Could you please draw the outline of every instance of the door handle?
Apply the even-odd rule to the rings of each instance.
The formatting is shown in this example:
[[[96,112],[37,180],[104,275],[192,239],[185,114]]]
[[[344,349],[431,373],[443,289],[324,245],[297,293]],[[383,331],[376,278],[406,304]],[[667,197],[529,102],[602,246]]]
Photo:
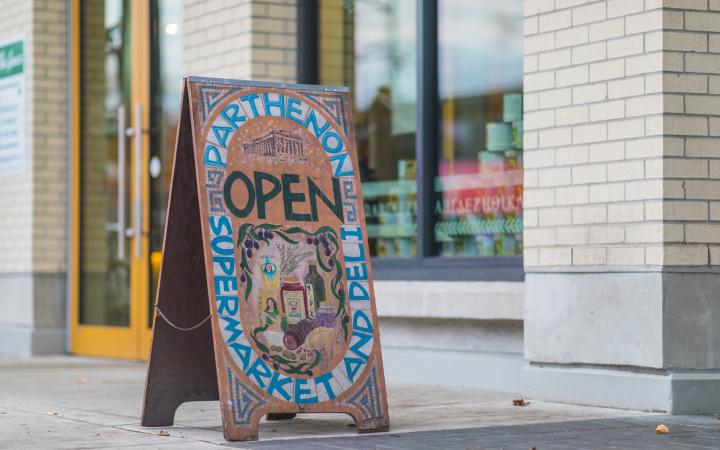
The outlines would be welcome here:
[[[118,184],[117,201],[117,218],[118,222],[117,233],[117,256],[119,260],[125,260],[125,256],[126,212],[125,206],[126,200],[126,132],[126,124],[125,107],[121,103],[117,110],[118,119],[117,126],[117,138],[118,142],[117,167]]]
[[[142,123],[142,107],[141,103],[137,103],[135,107],[134,140],[135,163],[134,172],[135,193],[134,210],[134,219],[135,257],[140,259],[142,250],[143,224],[143,206],[142,177],[143,173],[142,148],[142,138],[143,134]]]

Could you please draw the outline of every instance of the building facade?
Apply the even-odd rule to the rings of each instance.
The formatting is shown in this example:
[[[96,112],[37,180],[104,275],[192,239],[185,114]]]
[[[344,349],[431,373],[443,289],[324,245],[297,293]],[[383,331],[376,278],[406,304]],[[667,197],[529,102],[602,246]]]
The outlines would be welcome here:
[[[308,0],[196,0],[0,1],[5,15],[0,37],[0,217],[0,356],[25,356],[66,353],[144,359],[148,349],[183,75],[350,86],[387,375],[390,383],[399,381],[499,389],[551,400],[673,412],[720,412],[720,277],[720,2],[716,0]],[[292,150],[292,141],[280,136],[251,151]]]

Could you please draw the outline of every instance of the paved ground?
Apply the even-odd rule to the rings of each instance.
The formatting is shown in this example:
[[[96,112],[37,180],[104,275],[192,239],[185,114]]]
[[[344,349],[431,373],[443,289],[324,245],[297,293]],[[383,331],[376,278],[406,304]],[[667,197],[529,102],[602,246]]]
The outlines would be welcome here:
[[[372,435],[357,435],[348,415],[310,415],[284,422],[261,422],[259,442],[229,443],[223,440],[218,402],[202,402],[186,404],[179,409],[174,427],[163,430],[140,427],[139,416],[144,380],[144,365],[135,363],[63,357],[37,359],[21,362],[0,360],[0,449],[73,448],[149,448],[168,449],[233,447],[267,449],[282,448],[305,449],[448,449],[452,448],[513,449],[611,449],[677,448],[682,449],[720,449],[720,422],[713,417],[669,417],[653,414],[531,401],[526,407],[514,407],[511,400],[519,394],[389,385],[391,432]],[[654,429],[659,422],[670,426],[670,434],[656,436]]]

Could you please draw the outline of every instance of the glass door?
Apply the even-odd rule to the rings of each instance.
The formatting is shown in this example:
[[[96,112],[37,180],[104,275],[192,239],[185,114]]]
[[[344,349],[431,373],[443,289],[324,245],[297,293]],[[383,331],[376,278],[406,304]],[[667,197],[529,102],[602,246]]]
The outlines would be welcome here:
[[[133,308],[131,304],[133,288],[132,271],[135,249],[133,238],[131,198],[128,194],[136,157],[129,149],[128,123],[133,119],[127,106],[132,100],[133,27],[130,2],[121,0],[76,1],[78,24],[80,28],[76,56],[80,58],[79,71],[79,89],[74,92],[79,108],[79,136],[75,136],[79,163],[73,176],[79,177],[79,210],[73,225],[79,228],[74,250],[78,256],[73,272],[75,289],[73,303],[72,351],[76,353],[133,358],[137,355],[137,338],[132,329]]]
[[[76,97],[74,140],[73,261],[71,349],[73,353],[124,358],[145,359],[149,348],[156,283],[161,256],[162,238],[179,100],[180,70],[167,62],[180,63],[179,2],[136,0],[77,0],[72,3],[75,23],[80,25],[72,38],[78,61],[74,62],[74,93]]]

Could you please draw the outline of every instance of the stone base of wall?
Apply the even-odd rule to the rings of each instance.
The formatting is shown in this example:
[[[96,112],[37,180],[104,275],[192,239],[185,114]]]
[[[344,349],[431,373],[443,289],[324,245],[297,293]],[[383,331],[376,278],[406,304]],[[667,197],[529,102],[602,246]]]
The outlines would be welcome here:
[[[379,317],[412,318],[478,320],[508,320],[521,321],[523,317],[524,282],[502,282],[416,281],[391,281],[381,280],[374,283],[378,313]]]
[[[529,395],[542,399],[614,407],[662,411],[678,414],[720,413],[720,330],[716,325],[720,320],[720,276],[716,273],[677,268],[667,268],[662,272],[532,273],[526,274],[525,321],[525,358],[529,361],[524,377]]]
[[[0,273],[0,356],[13,357],[27,357],[41,355],[61,354],[66,352],[66,275],[62,273]]]
[[[511,393],[521,393],[524,361],[522,355],[517,353],[461,352],[399,348],[383,345],[383,357],[386,382],[390,384],[412,384],[492,390]]]
[[[663,368],[662,341],[663,324],[662,289],[662,273],[606,273],[527,273],[526,278],[525,315],[525,356],[528,361],[541,363],[607,365]]]
[[[26,358],[35,356],[66,354],[66,327],[21,327],[0,323],[0,357]]]
[[[527,360],[537,363],[606,365],[662,369],[720,369],[720,328],[715,325],[720,322],[720,274],[708,272],[684,272],[674,269],[667,269],[663,272],[529,273],[526,277],[525,322],[525,355]]]
[[[526,365],[523,371],[524,393],[530,398],[558,402],[639,410],[664,412],[672,414],[720,414],[720,371],[677,371],[673,370],[656,373],[646,373],[608,368],[599,368],[564,366],[548,366]]]
[[[522,353],[522,321],[437,320],[425,319],[389,319],[381,318],[379,322],[386,379],[388,383],[420,384],[495,390],[506,392],[521,392],[524,361]]]
[[[522,320],[524,283],[514,282],[375,281],[375,289],[386,380],[390,383],[408,383],[497,390],[508,392],[519,392],[523,364],[523,329]]]

